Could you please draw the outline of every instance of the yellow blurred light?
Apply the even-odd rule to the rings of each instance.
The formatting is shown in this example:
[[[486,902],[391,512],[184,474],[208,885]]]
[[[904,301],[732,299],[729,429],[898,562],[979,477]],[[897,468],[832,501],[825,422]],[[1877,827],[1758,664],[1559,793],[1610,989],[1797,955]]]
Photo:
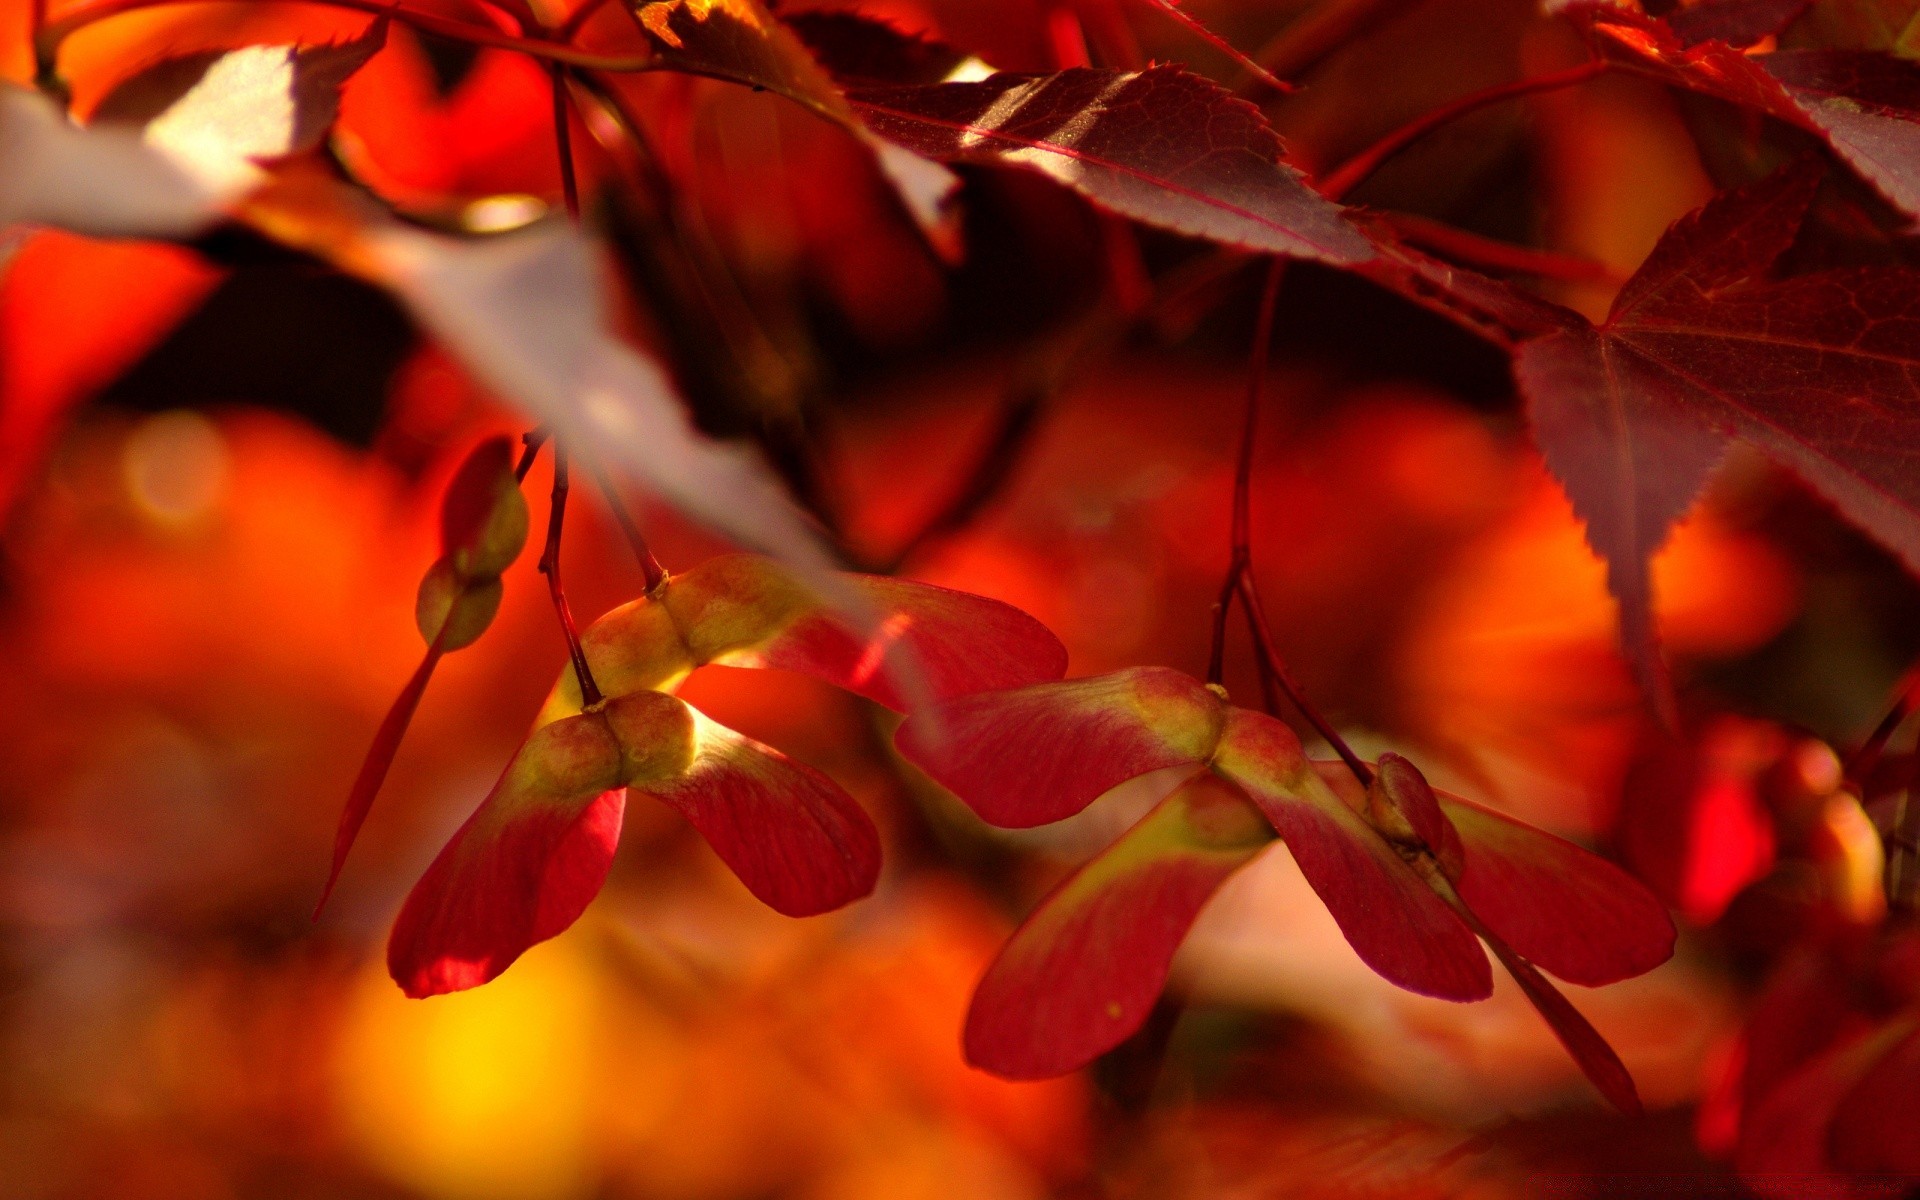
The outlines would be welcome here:
[[[475,233],[503,233],[519,229],[531,224],[546,215],[549,207],[537,197],[520,194],[508,194],[481,198],[467,205],[460,220],[467,231]]]
[[[229,474],[229,456],[224,436],[209,420],[197,413],[183,410],[159,414],[144,421],[127,439],[121,458],[126,489],[138,509],[159,524],[176,527],[188,525],[211,512],[225,492]]]
[[[378,963],[371,964],[350,1011],[337,1054],[337,1095],[341,1124],[368,1162],[397,1180],[429,1195],[457,1200],[556,1200],[592,1194],[598,1184],[599,1166],[592,1123],[598,1002],[597,980],[579,950],[562,941],[538,946],[498,980],[472,991],[420,1001],[407,1000]]]

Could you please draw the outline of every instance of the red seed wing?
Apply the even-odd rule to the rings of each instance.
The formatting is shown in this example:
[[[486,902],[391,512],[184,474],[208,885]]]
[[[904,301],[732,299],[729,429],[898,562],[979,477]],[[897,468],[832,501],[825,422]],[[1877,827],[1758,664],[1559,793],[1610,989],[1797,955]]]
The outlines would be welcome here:
[[[992,824],[1008,828],[1029,828],[1070,817],[1120,783],[1157,769],[1205,761],[1213,751],[1222,726],[1223,705],[1215,695],[1189,676],[1164,668],[1137,668],[1106,675],[957,698],[906,721],[895,736],[900,751]]]
[[[835,909],[869,894],[877,879],[882,854],[877,831],[859,804],[826,775],[695,713],[695,753],[685,772],[653,781],[633,780],[632,789],[652,796],[684,815],[756,897],[787,916],[808,916]]]
[[[1215,760],[1215,769],[1245,789],[1271,823],[1361,959],[1388,981],[1414,992],[1458,1001],[1479,1000],[1491,994],[1492,980],[1486,956],[1473,933],[1406,861],[1322,780],[1287,727],[1271,717],[1233,708]]]
[[[1643,884],[1610,862],[1567,841],[1459,799],[1441,795],[1440,805],[1459,835],[1465,851],[1464,867],[1455,883],[1461,897],[1478,917],[1522,956],[1561,979],[1584,986],[1600,986],[1642,974],[1670,958],[1677,933],[1664,906]]]
[[[967,1059],[975,1065],[1008,1078],[1042,1078],[1074,1071],[1124,1040],[1145,1020],[1165,984],[1171,959],[1204,904],[1225,879],[1271,841],[1271,831],[1242,794],[1207,771],[1185,783],[1103,853],[1079,869],[1040,904],[1009,941],[977,987],[963,1036]]]

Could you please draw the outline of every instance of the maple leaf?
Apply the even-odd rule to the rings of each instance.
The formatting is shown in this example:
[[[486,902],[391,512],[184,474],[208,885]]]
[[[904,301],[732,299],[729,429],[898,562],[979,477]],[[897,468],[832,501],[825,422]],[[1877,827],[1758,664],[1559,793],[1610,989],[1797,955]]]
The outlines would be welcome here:
[[[1541,450],[1587,525],[1589,541],[1608,563],[1610,585],[1622,604],[1623,635],[1644,682],[1657,689],[1660,670],[1653,642],[1647,561],[1710,475],[1731,436],[1747,440],[1796,473],[1855,522],[1920,570],[1920,421],[1913,408],[1920,361],[1920,274],[1904,268],[1851,268],[1772,282],[1763,276],[1792,241],[1818,179],[1805,170],[1790,169],[1742,190],[1724,194],[1674,225],[1620,293],[1607,320],[1596,327],[1582,320],[1521,346],[1514,363]]]
[[[877,134],[924,157],[941,161],[1018,167],[1039,172],[1115,212],[1148,224],[1250,250],[1352,265],[1372,257],[1371,245],[1343,218],[1341,208],[1312,191],[1299,172],[1282,161],[1283,147],[1257,108],[1181,68],[1159,65],[1137,73],[1079,67],[1043,77],[1001,74],[980,82],[853,88],[848,99]]]
[[[0,84],[0,159],[7,167],[0,175],[0,233],[15,225],[47,226],[98,236],[192,237],[219,219],[222,194],[143,142],[137,130],[117,129],[86,131],[72,126],[50,99],[11,85]]]
[[[1780,33],[1811,6],[1812,0],[1706,0],[1671,11],[1665,18],[1668,26],[1683,44],[1690,46],[1709,41],[1717,41],[1738,49],[1744,49]]]
[[[782,95],[851,132],[872,153],[877,166],[931,246],[949,261],[959,258],[959,232],[949,205],[960,183],[952,173],[924,158],[877,137],[849,104],[835,80],[817,63],[805,42],[755,0],[663,0],[638,6],[637,16],[655,42],[657,61],[663,67],[727,80]]]
[[[395,978],[413,996],[476,986],[494,977],[528,947],[569,927],[602,886],[621,830],[627,789],[652,796],[683,814],[754,895],[781,913],[802,917],[836,908],[868,893],[880,868],[879,836],[858,804],[832,780],[662,694],[701,664],[752,666],[803,672],[895,709],[905,708],[900,663],[913,661],[937,698],[1055,679],[1066,669],[1065,651],[1046,628],[1020,611],[990,599],[904,580],[849,575],[846,584],[886,615],[877,638],[864,638],[772,562],[737,554],[710,560],[603,617],[580,636],[593,678],[610,700],[583,713],[577,678],[565,670],[519,758],[414,889],[395,929],[388,958]],[[600,744],[604,716],[623,762],[656,764],[636,775],[572,769],[576,737]]]
[[[385,45],[388,23],[378,19],[360,37],[331,46],[259,45],[164,60],[122,82],[106,96],[91,114],[91,124],[124,124],[140,127],[141,137],[216,194],[234,196],[266,180],[261,163],[298,154],[321,144],[338,115],[341,87]]]
[[[28,253],[32,279],[8,282],[9,294],[39,285],[30,301],[22,294],[6,306],[26,309],[27,321],[9,320],[9,338],[28,342],[5,355],[5,420],[0,437],[8,452],[0,503],[4,503],[70,407],[111,374],[211,288],[215,272],[187,255],[154,247],[95,244],[68,239],[30,248],[35,239],[18,226],[58,229],[95,237],[183,239],[200,235],[219,222],[237,197],[266,178],[258,161],[280,158],[317,146],[337,112],[340,86],[383,45],[385,23],[377,20],[360,36],[332,46],[268,45],[164,60],[122,81],[95,107],[90,128],[74,126],[51,99],[0,82],[0,272],[9,269],[15,249]],[[90,295],[82,319],[53,303],[60,274],[92,284],[107,273],[123,282],[115,312],[104,316]]]
[[[1590,29],[1600,56],[1640,74],[1756,110],[1817,135],[1885,198],[1908,215],[1920,216],[1920,66],[1882,53],[1855,51],[1794,51],[1749,56],[1718,40],[1686,45],[1663,23],[1595,0],[1581,0],[1562,9]]]
[[[569,445],[739,543],[777,556],[857,622],[871,616],[840,584],[832,556],[817,529],[757,456],[743,446],[716,442],[695,429],[663,367],[612,332],[611,300],[596,261],[597,247],[577,229],[554,221],[497,237],[462,240],[409,228],[330,178],[295,172],[249,198],[241,215],[267,236],[320,257],[391,291],[480,380]]]
[[[1219,692],[1171,669],[1138,668],[1105,676],[964,696],[910,717],[895,736],[901,752],[991,823],[1014,827],[1042,824],[1079,811],[1112,787],[1152,771],[1187,766],[1195,770],[1152,813],[1043,900],[983,979],[967,1024],[968,1059],[998,1073],[1024,1079],[1075,1069],[1137,1030],[1165,982],[1171,957],[1209,895],[1277,834],[1362,961],[1393,984],[1424,994],[1461,1001],[1487,997],[1492,977],[1476,936],[1486,940],[1602,1093],[1626,1112],[1638,1109],[1632,1082],[1604,1041],[1536,970],[1535,963],[1570,981],[1598,985],[1640,974],[1670,957],[1675,931],[1657,899],[1621,870],[1572,845],[1456,798],[1438,798],[1406,760],[1384,756],[1364,798],[1343,763],[1311,764],[1289,728],[1270,717],[1231,706]]]

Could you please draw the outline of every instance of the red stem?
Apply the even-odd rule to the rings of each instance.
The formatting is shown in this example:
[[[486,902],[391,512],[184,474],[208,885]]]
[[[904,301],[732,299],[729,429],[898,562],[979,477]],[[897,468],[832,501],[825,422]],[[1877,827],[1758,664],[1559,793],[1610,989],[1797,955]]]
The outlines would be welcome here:
[[[569,466],[563,449],[556,444],[554,452],[554,474],[549,523],[545,548],[537,568],[548,580],[550,593],[565,640],[581,694],[583,706],[590,708],[601,703],[604,698],[591,673],[565,593],[561,578],[560,555],[566,505],[570,489]]]
[[[557,63],[550,67],[556,148],[565,205],[570,218],[576,224],[580,223],[581,213],[579,189],[572,147],[571,116],[565,68]]]
[[[647,541],[624,501],[605,472],[596,467],[593,472],[596,483],[627,540],[631,549],[643,572],[646,593],[652,596],[668,578],[668,574],[653,553]]]
[[[1279,653],[1263,608],[1252,573],[1249,569],[1240,574],[1240,598],[1248,613],[1255,637],[1256,647],[1272,676],[1293,704],[1337,754],[1364,788],[1372,783],[1372,772],[1309,700]]]
[[[515,469],[516,483],[523,483],[533,464],[541,448],[550,438],[550,430],[543,426],[531,430],[522,436],[523,450],[522,455]]]
[[[1858,783],[1863,783],[1878,761],[1891,737],[1920,704],[1920,666],[1915,666],[1901,683],[1899,695],[1886,715],[1857,751],[1850,757],[1845,770],[1846,777]]]
[[[1327,0],[1292,22],[1253,57],[1273,73],[1285,77],[1300,77],[1361,34],[1392,21],[1421,0]]]
[[[1251,559],[1250,502],[1252,462],[1259,410],[1267,368],[1279,287],[1284,273],[1285,259],[1274,258],[1269,265],[1255,322],[1254,339],[1250,355],[1245,407],[1237,457],[1230,523],[1230,562],[1214,611],[1208,670],[1208,683],[1220,684],[1224,671],[1225,632],[1228,616],[1242,577],[1249,571]]]
[[[1177,0],[1147,0],[1194,34],[1228,56],[1243,69],[1275,91],[1285,94],[1296,90],[1294,86],[1277,77],[1258,61],[1243,52],[1181,8]]]
[[[1269,267],[1256,322],[1255,342],[1250,357],[1247,397],[1237,458],[1231,520],[1232,558],[1214,609],[1208,683],[1218,684],[1223,676],[1225,628],[1232,603],[1237,598],[1244,609],[1255,644],[1263,694],[1269,712],[1277,714],[1276,686],[1329,744],[1364,787],[1372,783],[1372,772],[1307,697],[1277,649],[1253,575],[1251,548],[1251,473],[1260,402],[1266,375],[1279,286],[1286,260],[1275,258]]]
[[[1515,245],[1463,230],[1429,218],[1399,212],[1381,212],[1374,214],[1406,242],[1432,250],[1463,265],[1496,272],[1524,274],[1540,278],[1582,283],[1602,282],[1617,285],[1624,282],[1624,276],[1602,263],[1578,256]]]
[[[1329,198],[1339,200],[1395,155],[1433,130],[1482,108],[1513,98],[1572,86],[1595,77],[1608,69],[1608,64],[1598,59],[1563,71],[1512,82],[1474,92],[1425,113],[1394,131],[1352,157],[1317,182],[1318,189]]]

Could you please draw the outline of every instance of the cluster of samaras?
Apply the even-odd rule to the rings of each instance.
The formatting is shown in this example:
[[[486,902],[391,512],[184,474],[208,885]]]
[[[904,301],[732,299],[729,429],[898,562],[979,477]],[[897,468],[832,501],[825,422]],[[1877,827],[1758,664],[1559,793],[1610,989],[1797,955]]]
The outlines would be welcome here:
[[[529,947],[568,928],[604,884],[628,795],[643,792],[682,812],[753,894],[786,915],[819,914],[867,895],[880,872],[880,838],[859,805],[827,776],[709,720],[667,690],[708,662],[802,671],[910,716],[896,734],[899,750],[997,827],[1029,827],[1070,817],[1112,788],[1146,773],[1184,766],[1190,773],[1138,824],[1051,894],[1010,940],[978,989],[965,1033],[969,1059],[1006,1076],[1039,1077],[1077,1069],[1139,1028],[1165,983],[1171,956],[1211,893],[1275,839],[1283,840],[1357,952],[1381,976],[1409,990],[1463,1002],[1488,997],[1493,983],[1482,940],[1516,978],[1602,1090],[1624,1109],[1635,1105],[1632,1083],[1612,1053],[1534,966],[1579,985],[1602,985],[1644,972],[1669,957],[1675,932],[1662,905],[1629,875],[1576,846],[1454,797],[1437,795],[1406,759],[1384,755],[1364,787],[1345,763],[1309,761],[1291,729],[1271,716],[1230,705],[1221,689],[1161,667],[1065,681],[1066,652],[1040,623],[997,601],[903,580],[848,575],[842,605],[830,608],[763,558],[736,555],[709,561],[600,618],[580,639],[603,700],[585,707],[570,667],[498,783],[413,889],[394,927],[388,958],[395,980],[416,997],[471,987],[495,977]],[[477,637],[498,602],[498,576],[524,543],[527,514],[502,440],[477,449],[448,492],[442,555],[421,586],[420,627],[434,653]],[[342,825],[342,856],[366,810],[357,804]]]

